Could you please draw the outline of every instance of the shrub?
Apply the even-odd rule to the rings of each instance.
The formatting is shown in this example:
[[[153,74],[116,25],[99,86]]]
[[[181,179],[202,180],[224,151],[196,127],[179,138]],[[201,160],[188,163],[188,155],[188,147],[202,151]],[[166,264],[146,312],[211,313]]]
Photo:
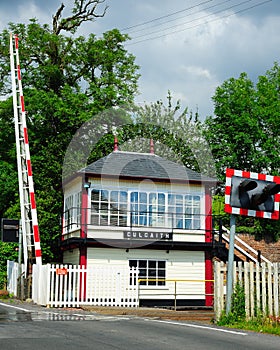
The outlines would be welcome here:
[[[2,290],[4,289],[0,290],[0,299],[8,299],[9,297],[9,292],[6,290]]]
[[[245,304],[245,294],[244,287],[238,282],[235,287],[232,297],[231,305],[231,309],[229,313],[227,315],[224,311],[217,323],[219,325],[229,325],[236,324],[236,323],[244,321],[246,319]]]

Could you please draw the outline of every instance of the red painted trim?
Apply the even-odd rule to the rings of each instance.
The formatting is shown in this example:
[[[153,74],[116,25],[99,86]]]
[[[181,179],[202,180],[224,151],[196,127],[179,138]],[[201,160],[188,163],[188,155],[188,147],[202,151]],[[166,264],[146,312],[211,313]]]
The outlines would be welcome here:
[[[84,246],[80,247],[80,255],[79,264],[85,266],[86,268],[87,264],[87,246]]]
[[[19,48],[19,44],[17,43],[19,43],[19,39],[18,35],[16,35],[14,36],[15,42],[15,48],[18,49]]]
[[[25,144],[28,144],[28,134],[27,129],[25,126],[23,130],[24,132],[24,138]]]
[[[79,262],[80,266],[84,266],[86,269],[87,265],[87,247],[88,246],[84,245],[80,247],[80,257]],[[84,277],[84,284],[83,286],[84,290],[82,294],[82,284],[80,287],[80,295],[82,300],[79,301],[81,301],[86,300],[86,296],[87,278],[87,274],[88,273],[84,272],[84,276],[83,276],[83,272],[80,272],[80,278],[82,282],[82,278]]]
[[[205,306],[213,306],[213,300],[214,302],[213,293],[213,283],[214,285],[213,278],[213,266],[210,252],[205,252]]]
[[[42,256],[41,251],[42,250],[35,250],[35,257],[37,258]]]
[[[32,160],[28,159],[26,161],[27,166],[28,176],[32,176],[32,168],[31,161]]]
[[[25,112],[24,98],[25,97],[21,96],[20,95],[21,105],[22,112]]]
[[[205,189],[205,242],[211,242],[212,240],[212,197],[210,193],[210,190],[207,186]]]
[[[81,210],[81,228],[80,237],[82,238],[86,238],[87,236],[87,224],[88,226],[87,217],[88,217],[87,212],[88,211],[87,208],[89,207],[88,202],[88,190],[83,188],[82,191]]]
[[[36,209],[35,192],[34,194],[34,192],[30,192],[30,197],[31,209]]]
[[[212,306],[213,304],[213,268],[212,264],[211,253],[209,252],[205,252],[205,306]],[[212,198],[209,187],[206,187],[205,190],[205,242],[209,243],[210,242],[212,241]]]
[[[34,225],[33,228],[34,241],[36,242],[40,242],[40,237],[38,225]]]
[[[18,81],[19,80],[21,80],[21,74],[20,69],[20,65],[17,65]]]
[[[89,207],[88,202],[88,190],[83,187],[82,190],[81,211],[81,228],[80,237],[83,238],[87,238],[87,224],[88,226],[87,217],[88,217],[87,212],[88,212],[87,208]],[[87,246],[83,244],[80,248],[80,255],[79,262],[80,266],[85,266],[86,269],[87,265]],[[86,296],[86,274],[84,277],[84,292],[82,296],[81,294],[81,290],[80,293],[81,297],[85,300]],[[82,278],[82,271],[80,277]]]

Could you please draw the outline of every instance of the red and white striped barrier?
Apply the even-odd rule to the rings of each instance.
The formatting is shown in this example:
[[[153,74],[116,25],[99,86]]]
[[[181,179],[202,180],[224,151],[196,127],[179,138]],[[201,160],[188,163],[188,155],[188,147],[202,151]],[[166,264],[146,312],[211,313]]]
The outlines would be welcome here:
[[[26,113],[25,109],[23,92],[22,87],[20,66],[19,59],[19,39],[16,34],[14,37],[15,46],[16,66],[17,77],[18,83],[18,90],[20,106],[21,110],[20,117],[20,121],[22,124],[22,128],[24,141],[24,145],[26,164],[28,182],[29,192],[29,197],[31,209],[31,216],[33,232],[33,236],[35,253],[36,263],[38,264],[42,264],[41,256],[40,237],[39,233],[39,229],[37,215],[37,211],[35,197],[33,177],[32,170],[30,154],[27,128],[26,121]],[[20,183],[19,186],[23,186]]]

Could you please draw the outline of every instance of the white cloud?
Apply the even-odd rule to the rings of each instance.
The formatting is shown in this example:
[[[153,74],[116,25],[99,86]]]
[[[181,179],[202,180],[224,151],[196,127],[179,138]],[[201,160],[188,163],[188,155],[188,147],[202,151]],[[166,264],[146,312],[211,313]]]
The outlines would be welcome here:
[[[179,72],[185,73],[183,72],[185,72],[196,78],[202,78],[211,79],[211,75],[208,69],[203,68],[198,66],[189,66],[181,65],[183,66],[179,67]]]
[[[182,12],[176,16],[170,16],[133,29],[143,31],[131,33],[132,37],[162,28],[154,25],[167,21],[165,28],[179,24],[181,25],[172,29],[159,31],[158,36],[177,31],[176,33],[153,40],[146,40],[138,44],[126,46],[127,50],[136,56],[136,63],[140,65],[141,77],[139,81],[141,94],[135,99],[140,102],[153,102],[161,99],[166,102],[167,91],[171,90],[174,99],[180,99],[183,107],[187,106],[194,111],[198,108],[202,118],[212,113],[213,105],[211,98],[214,94],[216,87],[222,84],[227,78],[239,76],[241,72],[247,72],[248,76],[255,81],[259,75],[263,75],[268,69],[272,68],[274,61],[280,61],[280,1],[272,1],[261,6],[249,8],[260,3],[259,0],[253,0],[248,4],[217,14],[217,10],[239,4],[240,0],[234,0],[219,5],[221,0],[214,0],[210,3]],[[108,30],[114,28],[122,29],[187,8],[200,4],[201,0],[175,0],[171,2],[167,0],[156,1],[146,0],[139,1],[125,0],[106,0],[109,8],[104,18],[99,18],[95,22],[84,24],[78,34],[86,35],[91,32],[99,35]],[[57,0],[44,1],[36,0],[30,1],[13,0],[0,3],[0,29],[10,21],[15,22],[19,20],[26,23],[30,17],[37,17],[40,23],[51,23],[51,17],[60,4]],[[74,0],[66,0],[64,4],[70,8]],[[248,7],[247,11],[233,14],[238,10]],[[218,6],[205,10],[211,5]],[[176,18],[175,22],[168,21]]]

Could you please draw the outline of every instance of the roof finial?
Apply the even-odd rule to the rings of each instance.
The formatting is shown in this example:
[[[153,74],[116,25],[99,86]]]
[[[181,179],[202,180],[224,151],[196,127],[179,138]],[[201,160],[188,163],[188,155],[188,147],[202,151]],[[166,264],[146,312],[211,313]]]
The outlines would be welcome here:
[[[154,154],[154,144],[153,139],[150,139],[150,153],[153,154]]]
[[[114,152],[117,151],[118,151],[118,141],[117,136],[114,136]]]

